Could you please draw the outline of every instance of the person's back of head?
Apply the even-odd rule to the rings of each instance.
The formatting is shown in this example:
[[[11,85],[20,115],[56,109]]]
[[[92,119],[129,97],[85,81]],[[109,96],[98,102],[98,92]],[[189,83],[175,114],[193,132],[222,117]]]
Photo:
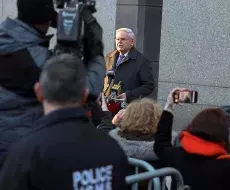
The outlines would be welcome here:
[[[156,131],[157,125],[161,115],[161,110],[160,106],[153,101],[153,100],[146,98],[142,99],[139,99],[132,102],[128,105],[125,111],[124,116],[121,122],[120,126],[121,132],[120,134],[133,133],[145,135],[153,137]]]
[[[26,23],[34,26],[40,31],[43,33],[46,33],[51,23],[51,21],[55,20],[56,14],[53,3],[53,0],[17,0],[18,19]]]
[[[43,69],[38,83],[35,84],[35,92],[39,101],[42,102],[46,113],[50,112],[50,110],[64,108],[72,107],[76,107],[80,106],[85,103],[88,95],[87,82],[87,73],[84,65],[80,59],[74,56],[67,54],[63,54],[58,56],[53,57],[46,62]]]
[[[211,142],[218,143],[224,143],[227,147],[228,142],[229,130],[228,132],[227,118],[223,111],[221,109],[217,108],[209,108],[202,111],[195,116],[192,121],[188,126],[186,130],[187,131],[196,136],[200,138]]]
[[[158,123],[160,119],[162,111],[159,105],[152,100],[147,98],[142,99],[138,99],[133,101],[129,104],[125,110],[122,110],[114,117],[113,122],[117,127],[117,129],[115,129],[110,132],[110,136],[114,138],[121,146],[126,153],[126,155],[135,158],[148,161],[154,161],[158,159],[156,155],[153,150],[153,145],[156,139],[154,138]]]

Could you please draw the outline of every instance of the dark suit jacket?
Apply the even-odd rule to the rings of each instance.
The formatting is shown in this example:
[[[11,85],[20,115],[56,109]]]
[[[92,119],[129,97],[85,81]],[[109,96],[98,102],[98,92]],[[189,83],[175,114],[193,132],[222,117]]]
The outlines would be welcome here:
[[[120,65],[117,68],[116,65],[117,59],[120,53],[116,50],[110,53],[106,56],[106,69],[107,71],[113,69],[115,70],[115,84],[119,83],[121,80],[123,85],[122,87],[122,91],[126,93],[128,103],[135,99],[141,98],[142,97],[146,97],[152,93],[154,89],[154,78],[152,72],[152,67],[150,61],[145,58],[134,46],[129,52]],[[105,81],[104,89],[106,89],[108,82],[108,76],[107,78],[106,76]]]

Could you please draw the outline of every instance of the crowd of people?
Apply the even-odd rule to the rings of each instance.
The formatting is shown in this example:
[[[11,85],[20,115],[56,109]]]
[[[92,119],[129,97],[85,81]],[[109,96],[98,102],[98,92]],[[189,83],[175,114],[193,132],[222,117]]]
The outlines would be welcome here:
[[[229,135],[230,123],[230,109],[226,106],[218,108],[207,108],[198,113],[182,131],[176,131],[172,130],[174,110],[179,105],[174,100],[173,94],[177,91],[185,91],[185,88],[175,88],[169,93],[164,109],[150,96],[155,88],[151,62],[135,48],[135,36],[132,30],[127,28],[121,28],[116,31],[116,50],[103,57],[102,38],[100,42],[93,44],[88,51],[93,51],[87,65],[76,55],[68,54],[54,55],[48,48],[51,37],[46,35],[50,26],[55,27],[55,19],[57,15],[52,0],[17,0],[18,16],[14,19],[7,18],[0,26],[0,58],[1,62],[0,71],[0,190],[67,190],[90,189],[117,190],[128,189],[124,178],[131,173],[128,163],[128,157],[136,158],[147,162],[156,168],[172,167],[176,169],[182,174],[185,184],[192,190],[230,190],[230,182],[228,178],[230,174]],[[120,107],[112,113],[107,102],[119,103],[119,98],[127,103],[126,107]],[[111,97],[113,86],[121,83],[121,90],[115,97]],[[175,189],[173,182],[168,189]],[[113,77],[106,74],[113,72]],[[117,97],[117,102],[113,100]]]

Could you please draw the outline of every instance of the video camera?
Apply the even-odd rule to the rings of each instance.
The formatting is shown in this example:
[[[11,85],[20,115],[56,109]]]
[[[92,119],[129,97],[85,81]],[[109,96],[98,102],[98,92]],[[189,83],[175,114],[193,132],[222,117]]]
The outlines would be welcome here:
[[[92,47],[95,43],[102,43],[102,36],[98,30],[102,30],[96,20],[92,15],[96,10],[95,6],[96,4],[95,0],[56,0],[55,3],[60,10],[58,14],[57,31],[57,44],[54,51],[56,55],[63,53],[70,53],[75,55],[79,57],[83,60],[86,65],[90,58],[90,57],[94,56],[92,52],[90,52],[88,47]],[[99,34],[99,36],[95,36],[95,32]],[[93,42],[94,44],[89,44]]]

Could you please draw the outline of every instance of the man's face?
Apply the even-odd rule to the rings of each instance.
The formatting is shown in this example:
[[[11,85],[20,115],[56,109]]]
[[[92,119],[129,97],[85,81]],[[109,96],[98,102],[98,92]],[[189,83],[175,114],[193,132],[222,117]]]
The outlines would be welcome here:
[[[125,54],[123,53],[127,53],[134,45],[134,40],[130,38],[127,32],[123,31],[120,31],[116,33],[116,47],[119,52]]]

